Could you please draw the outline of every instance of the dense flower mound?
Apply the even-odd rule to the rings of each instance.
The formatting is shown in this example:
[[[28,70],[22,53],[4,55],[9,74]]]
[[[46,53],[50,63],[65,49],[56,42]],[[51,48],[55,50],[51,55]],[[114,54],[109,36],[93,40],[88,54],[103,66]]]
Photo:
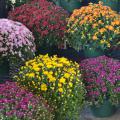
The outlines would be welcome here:
[[[36,120],[52,120],[50,114],[46,109],[44,105],[41,101],[40,97],[38,97],[34,95],[30,92],[29,92],[24,88],[20,88],[22,87],[18,86],[16,82],[12,82],[8,81],[6,83],[0,84],[0,114],[2,114],[3,114],[5,118],[5,115],[7,120],[7,117],[10,118],[14,117],[20,119],[31,120],[35,119]],[[1,118],[1,115],[0,116]]]
[[[34,38],[31,32],[22,24],[18,22],[15,22],[11,20],[5,19],[0,19],[0,53],[1,57],[5,56],[9,57],[7,56],[16,56],[22,59],[24,59],[30,54],[28,53],[33,54],[34,54],[35,50]]]
[[[33,0],[32,2],[25,4],[19,7],[15,8],[15,10],[10,12],[9,14],[9,18],[20,22],[27,26],[34,34],[34,35],[36,38],[37,47],[38,46],[42,46],[42,44],[53,45],[58,45],[62,42],[62,38],[64,35],[64,30],[65,30],[67,25],[66,20],[67,16],[68,18],[68,13],[63,9],[62,8],[55,5],[51,2],[49,2],[45,0]]]
[[[70,17],[69,21],[68,22],[68,28],[67,32],[68,36],[68,41],[71,46],[78,50],[82,49],[93,48],[100,48],[104,50],[113,47],[120,45],[120,15],[118,14],[109,7],[107,6],[103,6],[103,5],[100,1],[99,4],[93,4],[91,3],[87,6],[83,7],[80,9],[76,9]]]
[[[84,80],[87,92],[87,98],[90,102],[97,103],[102,102],[102,100],[106,99],[110,98],[109,99],[112,103],[116,103],[120,102],[120,69],[120,61],[116,60],[113,59],[105,56],[99,56],[101,57],[87,59],[82,61],[81,63],[81,67],[83,71],[84,76]]]
[[[46,99],[53,109],[55,116],[57,120],[65,120],[67,115],[67,117],[72,119],[73,116],[76,115],[79,117],[79,110],[82,106],[84,99],[84,87],[82,83],[81,75],[78,64],[68,60],[69,59],[63,58],[59,58],[56,56],[50,57],[47,55],[40,55],[34,59],[27,62],[25,66],[21,67],[20,72],[19,71],[18,76],[14,76],[18,83],[19,83],[25,87],[26,87],[31,91],[39,95],[39,94],[43,96]],[[56,112],[57,114],[57,115],[55,114]]]

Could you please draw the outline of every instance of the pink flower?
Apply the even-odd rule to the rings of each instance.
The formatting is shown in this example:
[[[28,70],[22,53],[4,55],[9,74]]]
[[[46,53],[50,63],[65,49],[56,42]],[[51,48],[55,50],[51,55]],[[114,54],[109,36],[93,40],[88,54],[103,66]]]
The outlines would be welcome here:
[[[24,54],[28,54],[27,51],[31,52],[33,55],[35,51],[35,47],[34,38],[32,34],[32,32],[31,32],[22,24],[21,23],[6,19],[0,19],[0,52],[1,56],[8,56],[15,55],[19,57],[23,60],[24,59],[26,55]],[[24,49],[28,49],[27,50],[25,53]]]

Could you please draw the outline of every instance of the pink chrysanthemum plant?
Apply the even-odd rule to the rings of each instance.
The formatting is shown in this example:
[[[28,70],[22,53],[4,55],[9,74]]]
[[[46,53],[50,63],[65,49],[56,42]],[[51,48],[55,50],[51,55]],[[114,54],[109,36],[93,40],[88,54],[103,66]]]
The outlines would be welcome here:
[[[9,61],[11,60],[11,59],[15,61],[13,64],[13,65],[15,64],[19,64],[19,61],[18,63],[14,63],[17,61],[18,58],[20,61],[24,61],[29,59],[33,57],[35,52],[35,49],[34,38],[32,34],[32,32],[30,32],[28,28],[27,28],[22,24],[21,23],[6,19],[0,19],[0,57],[1,61],[0,59],[1,62],[3,58],[7,58],[8,62],[13,63]]]

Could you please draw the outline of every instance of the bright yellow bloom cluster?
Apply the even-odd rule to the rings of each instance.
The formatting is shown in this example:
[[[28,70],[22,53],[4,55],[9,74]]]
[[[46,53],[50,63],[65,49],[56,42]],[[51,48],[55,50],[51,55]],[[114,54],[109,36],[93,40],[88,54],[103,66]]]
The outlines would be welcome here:
[[[102,2],[99,2],[99,4],[95,4],[91,3],[87,6],[80,8],[82,9],[77,9],[73,11],[73,13],[69,19],[68,22],[68,29],[67,31],[69,39],[68,40],[72,47],[73,47],[78,50],[81,49],[85,49],[86,47],[90,47],[94,48],[98,47],[99,48],[106,49],[113,46],[117,45],[119,41],[120,37],[120,15],[118,14],[109,7],[107,6],[103,6]]]
[[[21,67],[21,71],[19,73],[19,77],[17,77],[19,83],[20,82],[25,82],[29,89],[30,87],[33,91],[37,89],[39,93],[41,91],[43,91],[44,92],[51,89],[53,90],[57,89],[55,90],[61,93],[64,93],[66,88],[72,89],[71,88],[75,79],[75,82],[80,75],[79,70],[79,65],[77,63],[73,63],[73,62],[68,60],[65,58],[59,58],[56,56],[50,58],[48,55],[42,56],[44,55],[41,55],[32,60],[28,61],[24,67]],[[78,70],[77,72],[75,71]]]
[[[35,57],[35,59],[27,61],[25,64],[25,66],[21,67],[18,76],[14,76],[17,80],[17,82],[21,84],[37,94],[39,94],[48,99],[50,99],[47,101],[52,101],[52,103],[55,99],[55,102],[58,98],[61,99],[65,97],[69,96],[69,97],[73,95],[75,91],[75,88],[82,86],[81,78],[81,74],[79,68],[79,64],[78,64],[75,62],[70,61],[67,59],[63,57],[62,58],[58,58],[57,56],[50,57],[47,55],[41,55],[37,57]]]

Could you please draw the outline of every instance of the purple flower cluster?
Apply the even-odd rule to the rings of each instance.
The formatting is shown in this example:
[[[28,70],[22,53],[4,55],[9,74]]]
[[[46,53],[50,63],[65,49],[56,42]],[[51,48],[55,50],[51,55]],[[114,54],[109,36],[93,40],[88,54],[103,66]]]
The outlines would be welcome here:
[[[109,99],[113,102],[118,102],[119,98],[118,97],[120,94],[120,61],[118,60],[113,59],[106,56],[99,56],[101,57],[87,59],[83,60],[80,65],[81,65],[81,70],[82,68],[84,80],[87,92],[87,99],[94,101],[106,98],[111,98]]]
[[[32,53],[36,52],[35,51],[34,36],[33,38],[32,32],[28,31],[30,30],[28,29],[22,24],[21,23],[6,19],[0,19],[0,54],[3,56],[8,56],[12,55],[20,57],[22,59],[24,59],[24,54],[28,51]]]
[[[11,116],[17,116],[19,118],[28,118],[30,120],[34,117],[35,117],[35,114],[37,110],[37,106],[39,106],[40,101],[40,97],[38,97],[36,96],[24,89],[20,89],[22,88],[16,84],[18,83],[14,82],[7,81],[6,83],[2,84],[0,84],[0,113],[4,114],[5,115],[10,117]]]

